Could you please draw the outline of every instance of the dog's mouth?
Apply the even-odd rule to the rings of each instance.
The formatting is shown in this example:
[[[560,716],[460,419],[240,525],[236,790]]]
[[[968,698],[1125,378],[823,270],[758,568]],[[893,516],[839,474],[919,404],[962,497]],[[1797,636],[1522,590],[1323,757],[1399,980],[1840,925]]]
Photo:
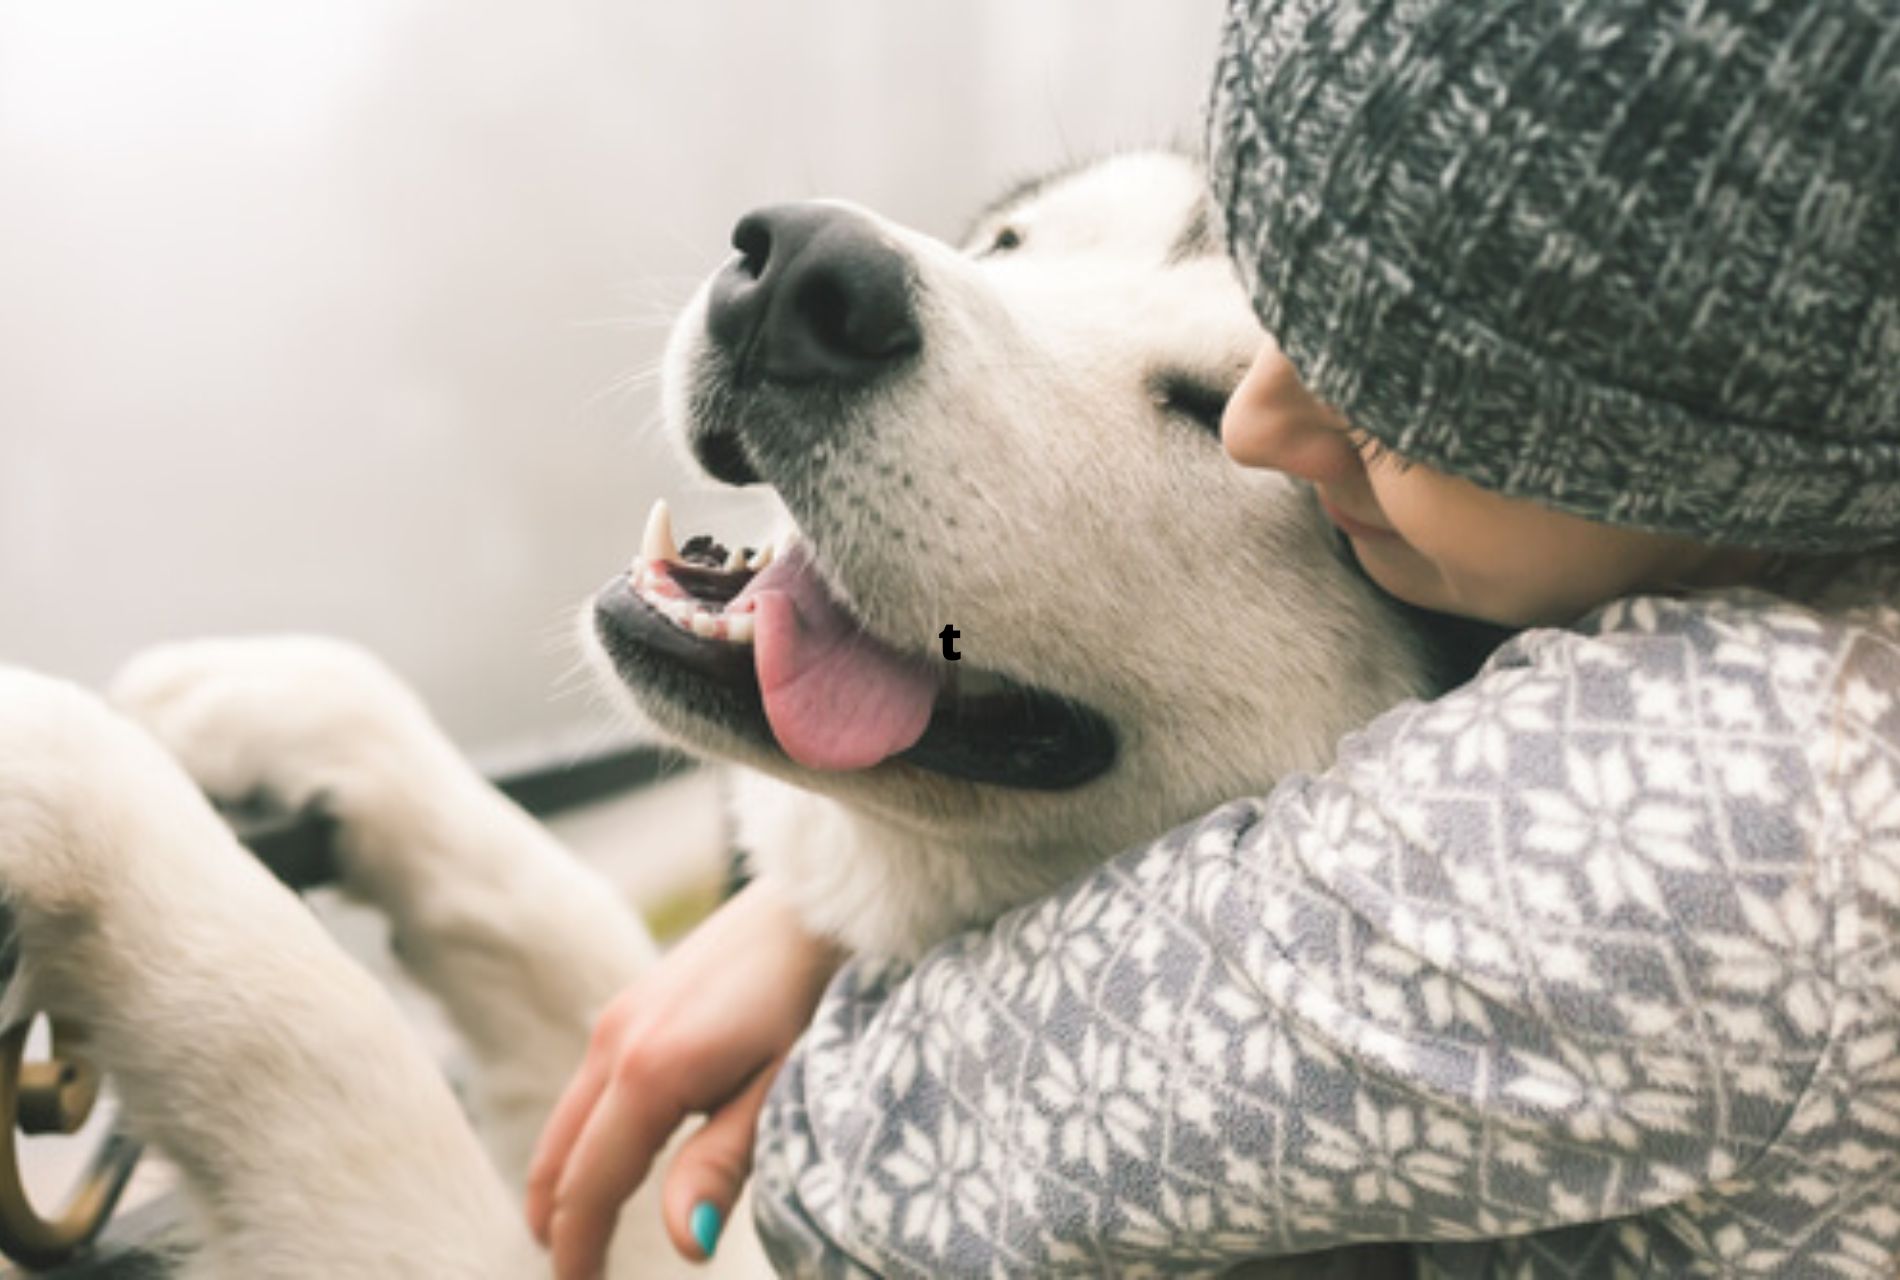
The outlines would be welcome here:
[[[704,534],[677,546],[662,502],[650,516],[641,555],[595,597],[595,630],[620,675],[629,684],[678,701],[808,768],[829,771],[868,769],[893,760],[950,777],[1007,787],[1041,790],[1072,789],[1106,772],[1116,756],[1116,738],[1107,718],[1073,699],[956,661],[904,654],[872,635],[840,604],[814,567],[810,546],[797,536],[764,550],[729,551]]]

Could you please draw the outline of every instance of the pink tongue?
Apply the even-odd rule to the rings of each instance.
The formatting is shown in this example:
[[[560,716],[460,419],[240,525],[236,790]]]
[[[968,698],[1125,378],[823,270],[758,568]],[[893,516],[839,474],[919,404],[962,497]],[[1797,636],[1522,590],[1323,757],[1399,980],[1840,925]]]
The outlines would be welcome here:
[[[755,665],[768,721],[779,744],[797,763],[814,769],[843,770],[869,767],[915,743],[925,731],[939,683],[929,664],[899,654],[868,635],[835,604],[811,565],[808,545],[796,541],[750,582],[735,601],[753,601]]]

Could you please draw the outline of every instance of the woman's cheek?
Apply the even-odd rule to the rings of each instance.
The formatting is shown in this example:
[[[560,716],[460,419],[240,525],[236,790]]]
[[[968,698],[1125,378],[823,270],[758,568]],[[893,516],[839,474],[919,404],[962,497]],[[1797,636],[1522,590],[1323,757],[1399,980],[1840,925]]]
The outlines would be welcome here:
[[[1551,597],[1564,578],[1563,547],[1549,545],[1541,529],[1525,527],[1510,511],[1416,469],[1386,478],[1379,497],[1382,511],[1405,544],[1402,555],[1417,565],[1404,574],[1413,591],[1400,595],[1426,607],[1507,624],[1519,624],[1530,616],[1548,613],[1555,603]]]

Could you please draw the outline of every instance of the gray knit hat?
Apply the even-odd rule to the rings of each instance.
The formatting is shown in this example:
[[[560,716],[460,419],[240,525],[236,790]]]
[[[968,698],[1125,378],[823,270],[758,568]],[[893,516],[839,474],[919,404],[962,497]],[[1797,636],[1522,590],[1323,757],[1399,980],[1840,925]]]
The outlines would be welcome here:
[[[1232,0],[1209,116],[1210,167],[1225,234],[1261,317],[1312,390],[1393,451],[1498,491],[1599,520],[1782,551],[1853,549],[1900,541],[1900,4],[1893,0],[1256,0]]]

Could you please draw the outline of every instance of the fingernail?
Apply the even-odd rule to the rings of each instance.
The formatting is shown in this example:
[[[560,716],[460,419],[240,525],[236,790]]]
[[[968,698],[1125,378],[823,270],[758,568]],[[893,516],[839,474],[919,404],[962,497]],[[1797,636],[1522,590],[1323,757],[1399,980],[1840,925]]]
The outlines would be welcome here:
[[[693,1209],[688,1223],[694,1238],[708,1258],[712,1257],[721,1231],[721,1220],[718,1208],[711,1201],[701,1201]]]

